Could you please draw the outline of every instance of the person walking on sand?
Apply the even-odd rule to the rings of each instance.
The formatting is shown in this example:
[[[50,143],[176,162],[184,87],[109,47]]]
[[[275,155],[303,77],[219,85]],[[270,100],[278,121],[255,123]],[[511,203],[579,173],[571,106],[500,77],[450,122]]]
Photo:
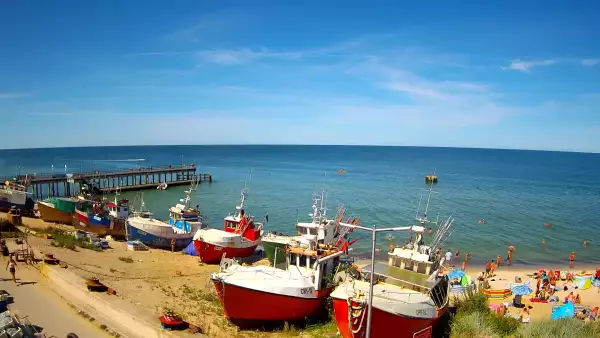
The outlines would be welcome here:
[[[497,258],[496,263],[497,261],[497,267],[499,267],[501,263],[501,259],[502,259],[500,255],[498,255]]]
[[[574,250],[569,257],[570,263],[570,268],[574,268],[576,255],[575,254]]]
[[[8,269],[11,275],[12,279],[15,284],[17,284],[16,277],[16,269],[17,265],[15,260],[14,259],[14,254],[12,254],[9,256],[9,260],[7,263],[6,269]]]

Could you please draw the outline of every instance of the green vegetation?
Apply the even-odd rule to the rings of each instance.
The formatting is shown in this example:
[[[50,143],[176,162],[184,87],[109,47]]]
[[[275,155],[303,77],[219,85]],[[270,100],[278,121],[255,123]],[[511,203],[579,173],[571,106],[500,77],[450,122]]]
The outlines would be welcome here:
[[[118,257],[119,260],[127,263],[133,263],[134,261],[132,257],[128,256],[122,256]]]
[[[78,247],[96,251],[102,251],[102,249],[93,245],[86,240],[76,238],[69,232],[50,227],[40,232],[43,234],[52,235],[52,240],[51,245],[57,247],[61,247],[66,248],[72,250],[76,250],[76,247]]]
[[[550,337],[554,338],[569,337],[587,338],[600,337],[600,322],[596,322],[587,324],[578,319],[565,319],[556,321],[552,319],[524,324],[515,319],[507,317],[499,317],[489,308],[486,296],[480,292],[470,294],[463,298],[455,299],[455,303],[457,307],[457,311],[451,323],[451,337],[464,338],[503,338],[507,337],[514,338],[545,338]]]

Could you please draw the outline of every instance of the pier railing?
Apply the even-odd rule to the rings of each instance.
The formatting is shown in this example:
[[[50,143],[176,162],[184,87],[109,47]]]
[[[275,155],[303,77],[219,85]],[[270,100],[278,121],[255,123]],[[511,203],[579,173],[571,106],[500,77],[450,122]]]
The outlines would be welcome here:
[[[84,171],[76,171],[69,173],[50,172],[21,174],[13,176],[0,177],[0,189],[7,180],[26,187],[28,192],[32,193],[34,199],[42,199],[46,197],[65,196],[73,196],[82,192],[82,186],[87,185],[97,191],[107,192],[156,188],[158,186],[165,183],[171,186],[191,184],[195,182],[205,182],[212,183],[212,175],[208,173],[197,173],[197,168],[195,164],[183,164],[179,165],[168,165],[137,167],[114,169],[108,169],[102,168]]]
[[[189,170],[196,170],[195,164],[188,165],[185,164],[181,165],[165,165],[157,166],[135,167],[124,169],[98,169],[83,171],[74,171],[69,173],[53,172],[47,173],[49,172],[36,173],[24,175],[25,174],[0,177],[1,184],[8,180],[13,181],[16,177],[16,182],[21,183],[29,183],[69,178],[80,179],[127,174],[149,174],[159,172],[163,172]],[[25,182],[26,179],[29,182]]]

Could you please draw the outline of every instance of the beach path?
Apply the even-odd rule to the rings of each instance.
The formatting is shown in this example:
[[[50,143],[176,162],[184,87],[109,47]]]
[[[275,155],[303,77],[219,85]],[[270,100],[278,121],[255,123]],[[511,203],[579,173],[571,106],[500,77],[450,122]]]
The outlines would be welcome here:
[[[0,289],[6,290],[13,298],[14,302],[9,305],[9,309],[21,318],[26,316],[31,324],[43,328],[43,332],[49,337],[53,335],[59,338],[64,338],[70,333],[74,333],[81,337],[110,337],[105,332],[80,316],[71,308],[57,295],[51,290],[45,286],[43,281],[40,281],[40,275],[39,270],[23,264],[19,264],[17,268],[18,285],[14,285],[7,270],[1,271]],[[7,261],[6,256],[1,258],[0,263],[4,268]]]

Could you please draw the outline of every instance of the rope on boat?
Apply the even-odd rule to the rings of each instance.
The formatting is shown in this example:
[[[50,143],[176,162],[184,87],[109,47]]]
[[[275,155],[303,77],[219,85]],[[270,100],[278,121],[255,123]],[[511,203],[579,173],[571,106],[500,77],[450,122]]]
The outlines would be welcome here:
[[[353,297],[348,296],[347,300],[348,306],[348,315],[349,329],[353,337],[362,330],[364,322],[365,316],[365,312],[364,310],[366,306],[364,302],[356,302],[361,304],[357,306],[353,306],[353,301],[354,303]],[[355,331],[354,326],[359,323],[358,327]],[[360,298],[360,295],[357,296]]]

